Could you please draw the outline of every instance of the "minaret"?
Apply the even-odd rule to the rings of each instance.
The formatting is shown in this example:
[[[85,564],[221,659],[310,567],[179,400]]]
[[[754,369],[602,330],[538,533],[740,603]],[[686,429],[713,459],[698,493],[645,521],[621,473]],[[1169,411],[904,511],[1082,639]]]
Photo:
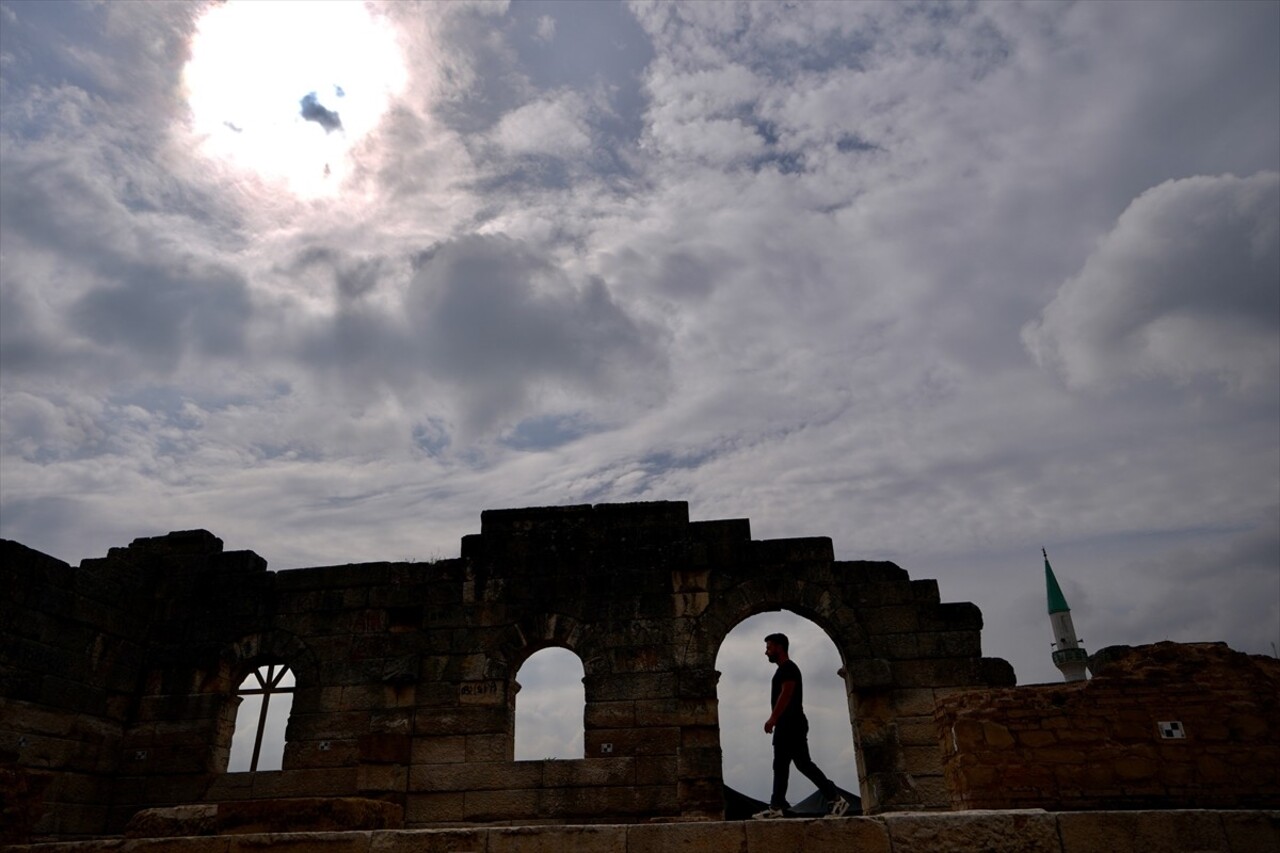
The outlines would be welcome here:
[[[1042,548],[1044,559],[1049,614],[1054,638],[1053,662],[1063,674],[1066,682],[1086,680],[1086,668],[1087,654],[1076,635],[1069,609],[1064,596],[1051,568],[1046,551]]]

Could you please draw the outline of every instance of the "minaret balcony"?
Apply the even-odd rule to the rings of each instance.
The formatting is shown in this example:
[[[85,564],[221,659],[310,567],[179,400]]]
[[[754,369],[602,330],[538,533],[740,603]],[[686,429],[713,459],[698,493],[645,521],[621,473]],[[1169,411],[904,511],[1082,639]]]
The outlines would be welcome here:
[[[1059,666],[1063,664],[1074,663],[1085,663],[1088,659],[1088,654],[1084,648],[1067,648],[1063,649],[1055,650],[1052,654],[1054,664]]]

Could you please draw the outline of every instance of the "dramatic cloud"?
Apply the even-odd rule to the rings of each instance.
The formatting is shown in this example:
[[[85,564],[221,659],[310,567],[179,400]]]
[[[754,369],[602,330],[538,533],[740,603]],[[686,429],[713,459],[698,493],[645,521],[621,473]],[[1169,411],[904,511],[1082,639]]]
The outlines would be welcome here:
[[[142,536],[201,526],[281,567],[453,555],[486,508],[644,499],[689,500],[693,518],[750,517],[755,538],[829,534],[841,559],[889,558],[985,611],[984,652],[1011,660],[1022,682],[1053,680],[1039,551],[1046,545],[1087,645],[1218,638],[1258,654],[1280,639],[1280,213],[1280,5],[1273,3],[409,3],[41,4],[0,2],[0,535],[74,562]],[[725,766],[745,781],[761,759],[759,630],[722,648],[722,713],[733,728]],[[801,659],[807,676],[824,679],[839,665],[817,650]],[[847,712],[829,700],[838,719],[823,728],[848,738]],[[545,678],[536,667],[521,675],[527,698]]]
[[[1024,328],[1024,339],[1040,363],[1056,366],[1072,386],[1112,386],[1127,379],[1161,377],[1183,384],[1198,378],[1214,378],[1235,389],[1275,388],[1280,382],[1280,174],[1269,172],[1242,179],[1231,176],[1191,178],[1167,182],[1141,195],[1126,210],[1077,275],[1065,283],[1038,322]]]

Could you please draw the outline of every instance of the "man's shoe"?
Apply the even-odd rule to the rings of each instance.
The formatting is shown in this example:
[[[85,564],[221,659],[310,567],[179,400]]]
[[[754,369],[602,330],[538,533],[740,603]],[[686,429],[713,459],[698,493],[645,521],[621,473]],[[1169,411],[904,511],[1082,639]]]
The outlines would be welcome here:
[[[766,809],[752,815],[752,819],[760,820],[779,819],[785,817],[783,810],[772,807]]]
[[[834,803],[832,804],[826,817],[830,817],[834,818],[844,816],[850,807],[850,803],[842,796],[838,796]]]

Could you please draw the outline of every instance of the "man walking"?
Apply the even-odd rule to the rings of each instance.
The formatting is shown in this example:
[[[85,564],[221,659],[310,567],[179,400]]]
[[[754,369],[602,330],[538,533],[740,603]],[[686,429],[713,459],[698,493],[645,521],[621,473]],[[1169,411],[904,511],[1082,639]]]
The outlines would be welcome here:
[[[803,684],[800,669],[789,657],[789,641],[785,634],[775,633],[765,637],[765,652],[768,660],[778,666],[771,683],[771,714],[764,726],[764,732],[773,734],[773,788],[769,808],[754,815],[755,819],[781,818],[788,807],[786,799],[790,766],[794,762],[798,770],[817,786],[829,804],[829,817],[839,817],[846,813],[851,805],[811,759],[807,740],[808,722],[803,710]]]

